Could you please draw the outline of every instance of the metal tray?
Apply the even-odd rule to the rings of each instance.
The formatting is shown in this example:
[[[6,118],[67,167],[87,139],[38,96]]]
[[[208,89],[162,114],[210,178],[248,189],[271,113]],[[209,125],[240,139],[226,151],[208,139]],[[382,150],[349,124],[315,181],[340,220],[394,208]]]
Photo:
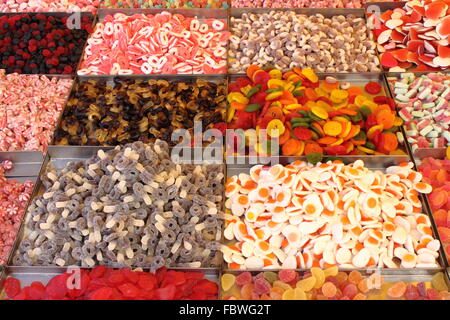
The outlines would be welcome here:
[[[317,73],[319,80],[323,80],[328,76],[334,77],[340,81],[348,81],[353,85],[364,86],[367,82],[374,81],[378,83],[382,86],[382,91],[377,95],[382,95],[390,98],[391,95],[389,86],[383,73]],[[410,153],[406,144],[405,144],[400,147],[407,155],[388,155],[380,156],[376,155],[356,156],[337,156],[343,159],[345,163],[349,163],[361,158],[373,158],[370,163],[374,165],[378,163],[382,166],[389,165],[393,163],[406,162],[410,161]],[[247,163],[256,164],[261,163],[265,164],[269,160],[271,161],[277,158],[284,159],[291,162],[297,159],[306,159],[306,157],[293,157],[277,156],[266,158],[258,156],[256,162],[247,155],[245,156],[227,156],[227,164],[249,164]],[[231,82],[235,81],[238,77],[246,77],[246,74],[229,74],[229,81]],[[401,130],[402,134],[406,142],[405,132]],[[265,158],[262,161],[261,158]]]
[[[445,159],[445,149],[441,148],[437,148],[435,149],[420,149],[415,153],[414,158],[416,165],[420,165],[422,159],[430,157],[437,159]],[[448,255],[443,246],[450,246],[450,242],[443,242],[440,237],[434,217],[431,213],[430,216],[434,228],[434,231],[441,244],[441,249],[443,256],[447,258],[444,261],[450,272],[450,255]],[[433,211],[431,208],[430,202],[428,199],[428,195],[424,195],[429,212],[432,213]]]
[[[387,274],[383,272],[383,269],[363,269],[358,271],[364,276],[369,276],[374,273],[378,273],[382,275],[384,280],[389,283],[403,281],[407,283],[426,282],[431,282],[433,275],[439,272],[443,272],[446,283],[448,288],[450,289],[450,280],[449,275],[447,271],[431,270],[423,274],[411,273],[406,272],[393,275],[394,274]],[[221,273],[220,278],[225,273],[232,274],[236,276],[245,271],[230,270],[225,272]],[[222,290],[222,286],[220,286],[220,292],[219,297],[222,298],[226,292]],[[379,290],[375,289],[369,292],[375,296]],[[301,274],[310,271],[300,269],[295,271],[297,271]],[[260,270],[258,271],[251,271],[253,277],[254,276],[262,271]],[[340,271],[349,271],[347,270],[340,269]]]
[[[33,199],[44,191],[40,177],[47,171],[48,165],[55,169],[60,169],[65,168],[68,162],[80,161],[84,161],[97,154],[97,150],[105,150],[105,151],[113,149],[114,147],[82,146],[49,146],[48,152],[45,158],[35,184],[28,206],[30,205]],[[22,221],[9,257],[7,266],[18,268],[39,268],[43,269],[50,268],[59,268],[56,266],[29,266],[25,267],[13,265],[13,258],[22,240],[24,239],[25,225]],[[171,268],[171,269],[196,270],[218,270],[219,266],[215,268]],[[189,159],[188,163],[200,164],[203,162],[191,162],[195,159]],[[204,150],[204,148],[197,148],[192,151],[193,156],[195,150]],[[29,214],[28,207],[24,217]],[[224,173],[226,176],[226,167],[224,167]],[[223,265],[223,258],[220,264]],[[179,163],[186,163],[182,161]],[[223,198],[225,197],[223,193]]]
[[[5,172],[5,177],[23,177],[36,176],[39,174],[44,158],[43,154],[39,151],[15,151],[13,152],[0,152],[0,162],[7,160],[12,161],[13,165],[13,169]]]
[[[407,156],[379,158],[368,156],[357,156],[359,157],[345,158],[343,160],[346,165],[358,159],[364,162],[366,168],[373,170],[385,171],[386,168],[393,165],[397,165],[410,159]],[[437,260],[438,268],[414,268],[410,269],[404,268],[370,268],[370,270],[379,270],[383,274],[396,275],[400,274],[413,275],[421,274],[420,275],[433,273],[437,271],[441,271],[448,266],[442,245],[439,251],[439,257]],[[253,165],[244,164],[242,165],[227,165],[227,179],[235,175],[242,173],[249,173],[250,169]],[[431,212],[426,198],[421,194],[419,194],[422,204],[422,212],[430,217],[435,240],[438,239],[441,243],[434,220],[432,218]],[[305,160],[304,157],[280,157],[278,159],[280,164],[286,165],[296,160]],[[369,269],[366,268],[359,269],[357,268],[348,269],[340,268],[341,271],[346,271],[357,270],[361,272]],[[222,261],[225,267],[224,272],[233,271],[233,269],[229,269],[226,262]],[[297,271],[307,271],[307,269],[298,268]],[[264,271],[250,269],[244,271]],[[276,270],[280,270],[278,269],[266,269],[265,271]],[[233,240],[231,241],[227,241],[227,243],[231,243],[236,242]]]
[[[19,12],[15,13],[11,12],[0,12],[0,16],[8,16],[22,14],[27,14],[31,15],[40,14],[47,16],[61,17],[65,17],[70,16],[76,13],[80,13],[81,17],[88,16],[91,20],[91,26],[94,27],[96,23],[97,19],[97,14],[93,14],[88,11],[80,11],[78,12]],[[83,50],[77,63],[74,69],[71,74],[67,75],[59,74],[27,74],[30,75],[44,75],[48,77],[60,76],[67,77],[67,76],[72,77],[76,76],[78,70],[84,53],[84,49],[87,44],[87,39],[91,36],[88,34],[86,39],[83,44]],[[26,73],[22,73],[20,74],[27,75]]]
[[[38,179],[39,169],[34,175],[22,176],[10,176],[6,178],[11,179],[12,179],[16,180],[21,183],[23,183],[26,181],[32,181],[34,185],[32,194],[31,195],[30,199],[27,203],[25,212],[23,217],[20,223],[20,226],[15,235],[14,242],[9,254],[8,262],[12,259],[13,254],[15,250],[15,244],[17,243],[18,239],[20,236],[23,222],[27,213],[28,206],[30,205],[37,183]],[[0,273],[1,275],[1,271],[2,265],[0,265]]]
[[[49,281],[53,277],[66,272],[70,268],[52,267],[9,267],[5,268],[3,272],[0,269],[0,300],[7,298],[3,289],[3,281],[9,277],[13,277],[17,279],[21,282],[22,287],[31,285],[33,281],[38,281],[46,285]],[[203,274],[205,279],[215,282],[220,286],[219,281],[219,271],[212,269],[196,269],[195,272]],[[193,272],[193,270],[188,269],[176,268],[170,268],[167,270],[184,271]],[[137,269],[149,272],[148,269]],[[85,269],[92,269],[90,268],[82,268]]]
[[[371,13],[377,14],[381,14],[389,10],[393,10],[397,8],[403,8],[408,1],[397,2],[388,1],[384,2],[369,2],[365,4],[366,14],[366,21]],[[423,71],[411,72],[415,67],[414,63],[413,66],[405,70],[405,72],[409,72],[417,74],[425,74],[431,72],[449,72],[450,68],[448,67],[443,70],[439,71],[427,70],[429,71]],[[381,66],[381,56],[382,52],[379,51],[377,46],[376,49],[380,63],[380,67],[381,67],[384,73],[390,76],[400,74],[400,72],[389,72],[389,69]],[[377,43],[376,39],[373,40]],[[372,34],[372,29],[371,32]]]
[[[49,148],[52,146],[67,147],[71,146],[64,146],[56,144],[56,132],[60,127],[66,111],[67,105],[70,100],[76,93],[80,84],[89,80],[100,81],[106,81],[107,85],[114,86],[114,79],[118,78],[122,79],[145,80],[155,79],[156,80],[166,80],[170,82],[187,82],[185,83],[194,82],[198,79],[204,79],[209,82],[218,83],[223,81],[225,86],[228,87],[227,75],[223,74],[200,75],[186,74],[177,75],[176,73],[172,75],[93,75],[77,76],[74,81],[69,95],[66,100],[64,109],[61,113],[55,130],[50,143]],[[91,147],[88,145],[84,145],[82,146]],[[1,152],[0,154],[0,161],[1,159]]]
[[[439,158],[445,158],[445,148],[419,148],[413,152],[411,145],[407,140],[408,137],[406,133],[406,123],[404,120],[404,124],[401,127],[405,141],[405,145],[408,152],[412,159],[417,158],[421,158],[426,157],[427,154],[432,157],[439,156]],[[395,99],[394,88],[394,81],[397,81],[402,73],[385,73],[386,82],[387,84],[387,88],[390,94],[390,97],[394,100],[396,107],[397,115],[400,109],[397,106],[397,100]],[[428,71],[424,72],[405,72],[410,73],[415,75],[415,77],[420,77],[421,75],[425,75],[429,73],[442,73],[446,74],[450,72],[450,71],[445,72],[435,71]],[[435,151],[439,149],[441,151]],[[438,152],[438,154],[435,153]]]
[[[100,7],[97,13],[93,30],[95,31],[96,22],[103,22],[106,16],[121,13],[131,16],[137,14],[154,15],[163,12],[169,12],[173,14],[180,14],[189,17],[197,17],[200,22],[206,19],[218,19],[226,22],[225,30],[228,30],[229,22],[229,15],[227,9],[213,9],[191,8],[192,9],[184,8],[174,9],[152,8],[145,9],[141,8],[135,8],[131,9],[127,8],[123,8],[115,9]],[[80,68],[83,61],[85,49],[87,45],[87,41],[84,48],[77,69],[77,73]],[[204,75],[202,74],[173,74],[174,77],[182,75]],[[153,76],[157,77],[164,76],[164,74],[154,74]],[[228,55],[228,43],[225,49]],[[228,56],[226,56],[225,59],[228,65]],[[215,74],[218,75],[226,75],[226,73],[221,74]]]

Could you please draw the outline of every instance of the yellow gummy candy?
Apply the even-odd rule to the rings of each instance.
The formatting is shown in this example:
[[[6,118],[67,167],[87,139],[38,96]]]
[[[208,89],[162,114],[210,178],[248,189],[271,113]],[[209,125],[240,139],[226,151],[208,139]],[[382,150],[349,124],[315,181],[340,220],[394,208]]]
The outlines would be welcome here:
[[[277,79],[270,79],[269,81],[268,79],[267,86],[270,88],[274,89],[279,87],[283,87],[284,89],[285,83],[283,80]]]
[[[296,285],[296,288],[299,288],[304,291],[307,292],[311,291],[314,287],[316,283],[316,278],[312,276],[308,277],[308,278],[298,281]]]
[[[313,69],[311,68],[305,68],[303,69],[302,70],[302,74],[310,81],[314,83],[318,82],[318,78]]]
[[[317,289],[322,287],[325,281],[325,275],[322,269],[316,267],[314,267],[310,269],[312,274],[315,278],[316,280],[314,287],[315,288]]]
[[[289,289],[285,291],[282,296],[282,300],[295,300],[295,290],[293,289]]]
[[[324,270],[325,277],[333,276],[333,277],[337,275],[339,270],[337,266],[333,266],[331,267],[330,267]]]
[[[276,138],[282,135],[285,131],[285,127],[282,121],[278,119],[274,119],[269,122],[266,129],[269,136],[273,138]]]
[[[285,290],[288,290],[293,288],[288,284],[283,282],[284,281],[277,280],[273,282],[273,287],[279,287]]]
[[[269,71],[269,75],[271,78],[272,79],[282,79],[282,72],[280,70],[276,69],[271,69],[273,70]]]
[[[341,101],[347,99],[348,97],[348,92],[345,90],[336,89],[332,90],[330,99],[333,100],[337,100]]]
[[[267,101],[273,100],[281,96],[282,94],[283,96],[283,91],[275,91],[277,92],[273,92],[267,95],[265,99]]]
[[[313,106],[312,108],[311,106],[311,112],[318,117],[322,119],[328,119],[328,112],[324,109],[321,107],[317,106]]]
[[[316,94],[320,97],[327,96],[328,96],[328,93],[324,90],[321,88],[319,87],[314,89]]]
[[[233,286],[235,282],[235,276],[231,274],[224,274],[221,279],[222,290],[226,291],[230,290]]]
[[[365,101],[369,101],[365,96],[359,95],[355,97],[355,98],[354,105],[355,103],[358,107],[362,107],[363,106]]]
[[[294,289],[295,295],[294,293],[295,297],[295,300],[306,300],[307,298],[305,292],[300,288],[296,288]]]
[[[444,275],[442,272],[438,272],[440,273],[436,273],[432,278],[432,287],[439,291],[447,291],[448,289]]]
[[[247,96],[248,92],[251,90],[252,86],[248,85],[244,87],[239,90],[241,91],[243,95]]]

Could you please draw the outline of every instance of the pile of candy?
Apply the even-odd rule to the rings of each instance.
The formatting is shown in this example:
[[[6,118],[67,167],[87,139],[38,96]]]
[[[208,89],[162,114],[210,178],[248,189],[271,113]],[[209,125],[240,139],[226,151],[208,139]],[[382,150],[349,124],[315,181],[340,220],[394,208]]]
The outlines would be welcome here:
[[[88,41],[82,63],[78,75],[131,74],[197,74],[201,73],[212,74],[226,73],[226,47],[229,34],[226,30],[226,21],[217,19],[207,19],[203,21],[178,14],[172,14],[166,11],[155,15],[136,14],[131,16],[118,13],[113,16],[109,15],[105,17],[103,22],[97,24],[94,32]]]
[[[444,245],[448,260],[450,261],[450,186],[449,177],[450,165],[449,154],[446,160],[439,160],[432,158],[427,158],[423,159],[418,169],[424,176],[424,181],[432,185],[434,191],[427,196],[433,212],[433,216],[438,229],[441,240]]]
[[[436,273],[430,282],[408,283],[401,281],[393,283],[387,282],[380,274],[376,273],[366,276],[357,271],[345,272],[338,272],[338,267],[331,267],[324,270],[317,268],[313,268],[308,272],[301,274],[293,270],[282,270],[278,272],[263,272],[253,275],[249,272],[243,272],[236,275],[228,273],[221,276],[222,300],[388,300],[450,300],[450,295],[443,273]]]
[[[415,0],[407,2],[403,8],[397,8],[393,10],[388,10],[380,15],[371,15],[368,21],[369,25],[374,29],[373,32],[378,44],[378,49],[381,53],[381,65],[390,71],[397,72],[401,72],[413,67],[412,71],[441,70],[450,67],[450,47],[448,38],[450,35],[450,8],[447,1]]]
[[[92,267],[99,264],[115,267],[147,267],[154,270],[167,266],[196,268],[205,267],[216,267],[221,264],[220,244],[222,224],[223,165],[178,165],[170,160],[169,148],[166,142],[158,140],[153,144],[146,145],[140,142],[118,147],[105,153],[101,150],[89,160],[83,162],[69,163],[62,169],[48,169],[41,177],[44,190],[43,194],[34,198],[28,210],[25,223],[25,234],[13,259],[13,265],[56,265],[61,266],[76,265],[84,267]]]
[[[231,0],[231,6],[234,8],[297,8],[361,8],[364,6],[365,0],[289,0],[285,1],[277,0]]]
[[[313,165],[300,161],[284,166],[279,164],[271,167],[253,166],[248,174],[243,173],[229,178],[226,184],[226,208],[224,238],[231,242],[222,246],[224,259],[232,269],[282,268],[287,269],[336,266],[343,268],[405,268],[438,267],[436,260],[439,256],[440,242],[434,238],[429,217],[423,213],[419,193],[429,193],[433,190],[430,185],[421,181],[422,175],[412,170],[413,164],[407,163],[387,168],[385,174],[380,171],[370,171],[360,159],[347,166],[338,161]]]
[[[104,0],[101,7],[112,8],[165,8],[169,9],[174,8],[225,8],[225,9],[229,7],[227,0],[137,0]]]
[[[413,152],[420,148],[441,148],[450,145],[450,113],[449,109],[450,91],[450,75],[439,73],[431,73],[417,77],[411,73],[402,73],[399,79],[394,82],[393,88],[399,115],[405,121],[406,129],[407,139],[411,146]]]
[[[69,95],[72,84],[72,79],[48,78],[46,76],[11,74],[5,75],[4,70],[0,70],[0,104],[2,108],[0,111],[0,151],[33,150],[39,150],[45,152],[54,132],[55,127]]]
[[[90,12],[95,14],[99,5],[101,1],[99,0],[3,0],[0,4],[0,12],[80,12]]]
[[[243,13],[240,18],[230,17],[230,28],[231,34],[229,48],[229,73],[243,73],[250,65],[255,64],[261,67],[270,64],[281,70],[286,70],[295,67],[309,67],[319,72],[379,72],[379,63],[376,51],[376,44],[370,39],[369,32],[364,19],[350,14],[346,16],[341,15],[327,18],[320,14],[307,16],[290,11],[273,10],[268,13],[254,14]]]
[[[5,161],[0,164],[0,266],[6,264],[15,239],[31,195],[33,187],[33,181],[27,181],[22,184],[15,180],[7,179],[5,176],[5,172],[12,169],[13,165],[10,161]]]
[[[77,83],[65,109],[60,127],[55,134],[55,144],[62,145],[100,145],[109,146],[128,143],[136,141],[153,142],[157,139],[162,139],[172,144],[172,133],[178,129],[185,129],[193,131],[195,121],[201,121],[204,131],[224,121],[226,112],[226,95],[227,87],[225,81],[214,82],[203,79],[198,79],[194,82],[185,81],[145,80],[116,78],[111,86],[107,80],[93,80]]]
[[[0,17],[0,68],[5,69],[9,73],[15,72],[19,73],[36,74],[70,74],[74,73],[80,59],[85,42],[91,30],[92,19],[87,16],[81,16],[81,24],[79,29],[69,28],[67,22],[69,15],[63,17],[50,15],[38,14],[17,14],[15,15],[6,15]]]
[[[79,272],[80,280],[80,288],[76,288],[75,274],[68,272],[54,277],[46,284],[36,281],[22,288],[19,280],[10,277],[5,280],[4,287],[7,298],[14,300],[217,300],[218,286],[215,282],[204,279],[203,274],[194,272],[179,272],[163,268],[153,273],[138,271],[132,271],[128,269],[115,270],[101,266],[88,270],[84,269],[74,272]]]
[[[269,67],[262,69],[252,64],[247,70],[247,77],[238,79],[229,85],[228,101],[230,105],[227,121],[229,129],[241,129],[249,131],[265,129],[273,144],[276,138],[281,146],[282,154],[287,156],[317,154],[338,155],[379,154],[405,154],[398,147],[399,141],[403,143],[403,137],[398,127],[403,123],[394,110],[394,101],[386,97],[382,87],[378,82],[368,82],[363,87],[352,85],[348,82],[341,82],[333,77],[328,77],[324,80],[320,80],[311,68],[296,68],[283,74],[279,70]],[[261,143],[253,146],[259,154],[269,153],[271,147]]]

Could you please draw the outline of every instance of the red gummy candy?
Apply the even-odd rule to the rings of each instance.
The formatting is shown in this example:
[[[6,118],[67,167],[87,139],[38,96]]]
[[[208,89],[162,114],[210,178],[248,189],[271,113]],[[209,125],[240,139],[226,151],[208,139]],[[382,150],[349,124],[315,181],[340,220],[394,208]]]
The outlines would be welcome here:
[[[271,285],[268,281],[263,278],[261,279],[256,279],[254,283],[255,293],[260,295],[265,294],[269,294],[271,289]]]
[[[79,283],[76,282],[71,284],[74,287],[79,284],[81,288],[77,289],[75,288],[73,289],[69,289],[68,291],[68,295],[72,298],[80,297],[84,294],[88,287],[90,282],[90,278],[87,272],[83,270],[81,273],[81,275]]]
[[[13,298],[20,293],[21,289],[20,281],[18,279],[11,277],[7,279],[6,279],[4,283],[4,287],[6,294],[9,298]]]
[[[288,283],[292,281],[296,278],[296,272],[293,270],[289,270],[283,269],[281,270],[280,270],[278,275],[280,280],[286,283]]]
[[[373,82],[368,82],[365,86],[365,88],[366,92],[372,95],[380,94],[382,86],[376,82],[371,81]]]
[[[91,279],[101,278],[105,273],[107,269],[105,266],[96,266],[96,267],[92,269],[89,275]]]
[[[176,286],[175,286],[172,284],[162,288],[156,289],[154,292],[154,299],[157,300],[173,300],[174,297],[176,293]]]
[[[140,289],[134,285],[130,283],[126,283],[119,286],[118,287],[119,291],[123,294],[124,297],[129,298],[134,298],[138,297],[140,293]]]
[[[155,289],[157,285],[157,281],[156,277],[153,274],[147,273],[139,276],[139,279],[137,283],[140,288],[147,291]]]
[[[49,298],[54,299],[61,299],[65,297],[67,295],[68,291],[67,284],[67,280],[70,275],[66,273],[56,276],[49,281],[46,287],[46,292]]]
[[[216,294],[218,291],[218,287],[216,283],[205,279],[201,279],[193,288],[194,293],[195,292],[200,292],[198,291],[204,292],[207,294],[212,295]]]
[[[240,274],[236,277],[236,284],[241,287],[252,282],[252,276],[250,272],[244,272]]]
[[[112,295],[113,291],[113,289],[109,287],[103,287],[96,290],[89,296],[89,300],[109,300]]]

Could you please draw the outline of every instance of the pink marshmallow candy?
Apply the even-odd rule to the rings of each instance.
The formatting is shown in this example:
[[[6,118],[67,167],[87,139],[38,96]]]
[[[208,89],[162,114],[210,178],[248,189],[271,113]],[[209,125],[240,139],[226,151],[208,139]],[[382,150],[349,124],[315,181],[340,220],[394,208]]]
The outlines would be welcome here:
[[[73,79],[66,79],[54,78],[50,79],[45,76],[33,75],[5,74],[5,70],[0,70],[0,151],[37,150],[45,152],[53,134],[56,124],[63,109],[71,88]]]

